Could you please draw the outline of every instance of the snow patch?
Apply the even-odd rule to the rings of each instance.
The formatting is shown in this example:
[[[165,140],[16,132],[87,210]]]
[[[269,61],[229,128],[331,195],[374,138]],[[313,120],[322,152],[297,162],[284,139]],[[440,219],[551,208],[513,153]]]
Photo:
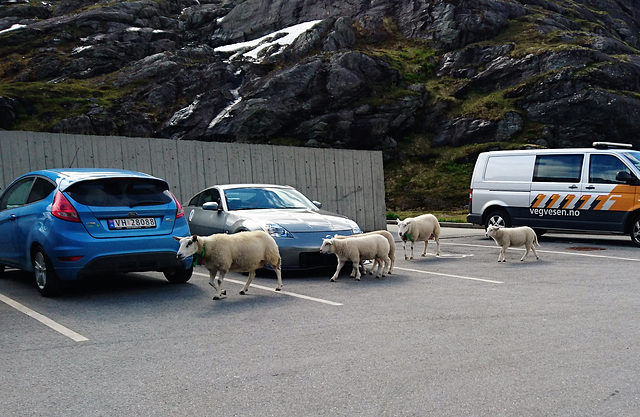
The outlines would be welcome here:
[[[214,49],[217,52],[237,52],[229,59],[234,59],[242,57],[246,59],[250,59],[254,61],[259,61],[258,56],[260,52],[267,48],[277,45],[281,47],[289,45],[295,41],[299,36],[309,30],[322,20],[313,20],[315,21],[306,22],[282,29],[254,40],[228,45],[221,46]]]

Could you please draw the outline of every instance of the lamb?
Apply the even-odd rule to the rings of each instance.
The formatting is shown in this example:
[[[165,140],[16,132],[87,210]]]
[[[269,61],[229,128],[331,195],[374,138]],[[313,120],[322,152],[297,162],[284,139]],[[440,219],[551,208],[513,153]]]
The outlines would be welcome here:
[[[424,249],[421,257],[426,256],[429,239],[434,238],[437,245],[436,256],[440,256],[440,245],[439,241],[440,229],[440,225],[436,217],[431,214],[425,214],[412,218],[407,218],[401,221],[397,218],[398,229],[398,233],[403,243],[405,260],[413,259],[414,242],[419,241],[424,241]],[[408,239],[411,243],[411,254],[410,258],[407,256],[406,245]]]
[[[535,245],[539,245],[535,231],[531,228],[526,226],[511,228],[501,228],[497,226],[489,226],[486,231],[486,236],[493,238],[497,245],[501,247],[501,250],[498,258],[498,262],[506,262],[505,254],[508,247],[513,246],[513,247],[526,246],[526,252],[519,261],[523,261],[531,249],[538,260],[539,258],[534,246]]]
[[[379,262],[376,277],[386,276],[384,271],[390,264],[389,254],[390,246],[388,240],[383,236],[376,234],[348,239],[338,239],[334,238],[328,239],[324,239],[319,252],[326,253],[334,253],[338,259],[338,265],[335,274],[331,277],[330,281],[335,282],[340,271],[347,261],[353,262],[355,271],[355,279],[359,282],[361,275],[358,267],[362,259],[374,259]]]
[[[194,254],[194,260],[198,259],[198,264],[202,264],[209,272],[209,283],[215,290],[214,301],[219,299],[227,293],[220,288],[226,273],[230,271],[241,272],[248,272],[248,279],[239,294],[245,295],[256,274],[256,270],[270,264],[277,276],[277,284],[276,291],[280,291],[282,287],[281,268],[281,259],[278,247],[274,239],[267,233],[263,231],[249,231],[232,234],[216,234],[206,237],[194,235],[190,237],[173,237],[181,243],[177,255],[180,260]],[[215,278],[219,270],[219,278]]]
[[[392,274],[392,270],[395,263],[395,242],[393,236],[389,231],[385,230],[378,230],[370,232],[346,236],[340,235],[335,235],[334,238],[339,239],[352,238],[368,236],[374,234],[382,235],[388,240],[390,249],[388,255],[390,259],[390,263],[388,269],[387,274]],[[373,276],[373,271],[377,264],[374,262],[369,272]],[[365,259],[361,259],[361,265],[364,260]]]

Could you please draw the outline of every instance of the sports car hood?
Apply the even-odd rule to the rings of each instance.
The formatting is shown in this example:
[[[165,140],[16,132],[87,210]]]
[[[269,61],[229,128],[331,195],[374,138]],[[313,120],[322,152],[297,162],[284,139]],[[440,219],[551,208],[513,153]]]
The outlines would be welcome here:
[[[283,227],[291,233],[318,232],[324,232],[351,231],[356,223],[343,216],[337,214],[321,210],[316,211],[301,209],[281,209],[277,210],[261,210],[239,211],[235,214],[246,216],[246,218],[261,224],[272,223],[276,223]]]

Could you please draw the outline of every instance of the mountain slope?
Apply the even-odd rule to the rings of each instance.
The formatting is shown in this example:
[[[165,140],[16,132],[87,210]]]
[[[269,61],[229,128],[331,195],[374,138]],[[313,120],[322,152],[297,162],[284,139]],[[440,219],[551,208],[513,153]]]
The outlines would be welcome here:
[[[388,206],[393,209],[431,209],[465,205],[469,174],[476,154],[484,149],[529,144],[556,147],[589,145],[594,140],[640,143],[640,73],[638,1],[620,0],[554,1],[418,1],[280,1],[276,0],[194,1],[181,0],[105,1],[62,0],[43,3],[0,0],[0,128],[22,130],[335,147],[384,150]]]

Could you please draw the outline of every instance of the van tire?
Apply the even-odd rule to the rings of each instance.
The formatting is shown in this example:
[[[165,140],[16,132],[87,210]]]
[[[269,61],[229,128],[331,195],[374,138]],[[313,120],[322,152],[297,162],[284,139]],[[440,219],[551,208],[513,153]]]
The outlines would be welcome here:
[[[491,209],[486,216],[484,224],[485,229],[492,225],[496,225],[502,227],[511,227],[511,221],[509,216],[507,212],[503,209]]]
[[[631,226],[629,234],[632,241],[634,245],[640,247],[640,215],[636,215],[631,225]]]

